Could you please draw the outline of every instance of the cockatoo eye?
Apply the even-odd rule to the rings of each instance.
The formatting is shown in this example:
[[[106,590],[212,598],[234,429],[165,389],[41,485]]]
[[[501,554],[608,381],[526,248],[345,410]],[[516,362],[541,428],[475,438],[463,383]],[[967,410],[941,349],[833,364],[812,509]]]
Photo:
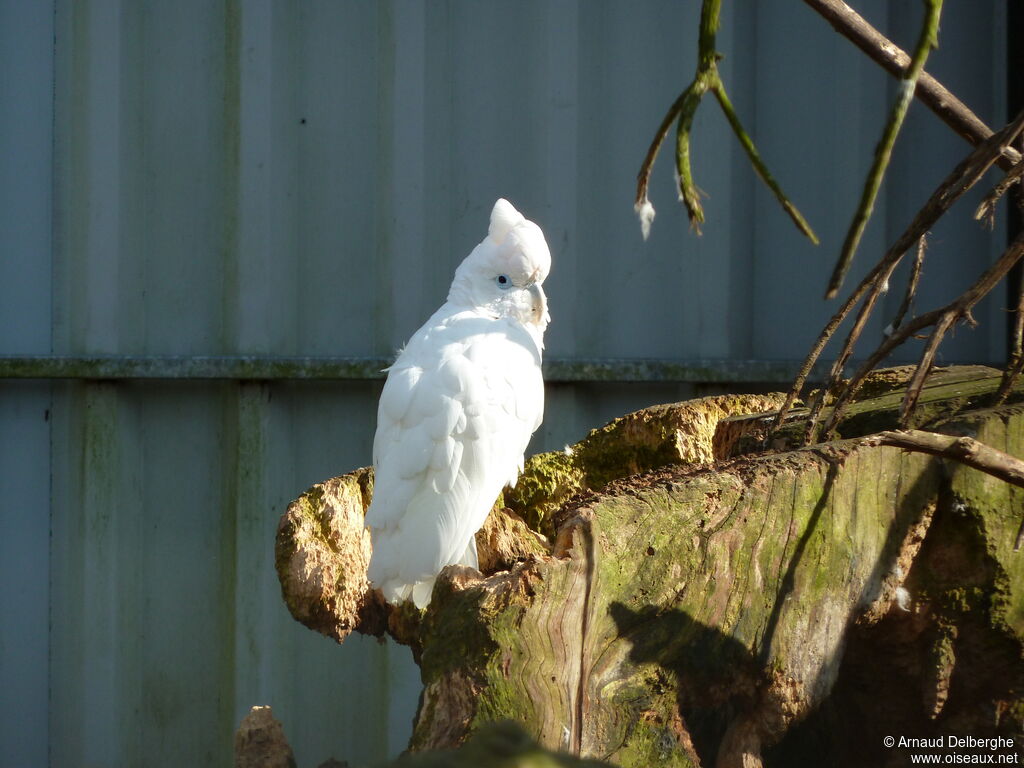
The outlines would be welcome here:
[[[512,282],[509,276],[503,274],[496,277],[496,283],[499,288],[504,290],[510,288],[512,284]]]

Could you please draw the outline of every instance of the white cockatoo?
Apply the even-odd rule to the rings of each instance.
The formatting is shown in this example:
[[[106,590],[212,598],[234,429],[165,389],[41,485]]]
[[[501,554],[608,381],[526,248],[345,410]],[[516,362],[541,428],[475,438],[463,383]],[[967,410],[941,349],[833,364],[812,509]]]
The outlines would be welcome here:
[[[544,392],[541,363],[544,333],[550,319],[542,286],[550,268],[551,255],[540,227],[524,218],[507,200],[498,199],[491,213],[488,235],[458,266],[446,301],[413,336],[390,369],[379,403],[374,449],[374,494],[365,518],[373,540],[368,577],[390,603],[411,598],[420,609],[428,605],[435,578],[442,568],[455,563],[478,567],[475,537],[504,485],[514,485],[522,469],[527,443],[542,421]]]

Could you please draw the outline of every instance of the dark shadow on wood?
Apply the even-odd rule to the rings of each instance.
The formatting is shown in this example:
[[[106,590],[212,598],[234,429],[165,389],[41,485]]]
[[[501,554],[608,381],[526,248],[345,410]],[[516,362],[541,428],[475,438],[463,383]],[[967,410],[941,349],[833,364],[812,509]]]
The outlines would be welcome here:
[[[793,596],[796,575],[809,541],[814,534],[822,515],[829,504],[839,468],[838,462],[827,457],[828,468],[821,495],[812,512],[788,563],[785,575],[780,583],[772,610],[769,616],[757,653],[759,663],[763,665],[767,663],[779,620],[786,600]]]
[[[971,736],[975,738],[1014,737],[1018,722],[1010,707],[1024,687],[1024,667],[1021,644],[1007,627],[994,620],[991,611],[998,592],[999,569],[987,550],[986,538],[975,517],[963,509],[944,483],[935,513],[904,584],[910,596],[909,611],[894,602],[877,621],[852,621],[830,694],[807,718],[790,729],[780,743],[764,751],[765,768],[815,764],[849,768],[908,765],[912,749],[884,746],[886,736],[933,739]],[[896,564],[901,544],[916,518],[912,506],[921,504],[917,486],[904,496],[904,505],[895,518],[871,585],[876,585]],[[993,754],[993,750],[945,750],[923,750],[942,757],[954,753]],[[997,754],[1012,755],[1014,749],[1002,749]],[[926,484],[928,475],[921,476],[917,485]]]
[[[611,603],[610,613],[617,626],[619,636],[629,641],[632,647],[629,658],[636,665],[655,663],[673,678],[666,684],[677,686],[677,708],[702,765],[714,766],[725,731],[737,716],[750,710],[756,703],[758,682],[757,665],[751,653],[745,646],[729,636],[692,618],[680,609],[658,610],[652,606],[636,611],[621,603]]]

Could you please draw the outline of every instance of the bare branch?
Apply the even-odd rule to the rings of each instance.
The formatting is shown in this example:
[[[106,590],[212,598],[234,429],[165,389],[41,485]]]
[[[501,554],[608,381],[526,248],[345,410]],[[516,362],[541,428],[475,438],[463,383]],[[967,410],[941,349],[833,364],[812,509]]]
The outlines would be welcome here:
[[[648,197],[648,191],[650,175],[659,150],[672,124],[682,111],[684,102],[690,92],[688,87],[676,100],[670,108],[663,119],[648,150],[638,175],[638,180],[635,207],[638,213],[650,205]]]
[[[718,101],[729,123],[758,175],[773,193],[786,212],[801,232],[817,246],[820,241],[804,217],[786,196],[761,158],[752,140],[743,127],[736,114],[720,78],[716,78],[712,86],[712,90]]]
[[[975,212],[975,220],[987,219],[990,226],[994,226],[995,214],[995,206],[1012,185],[1019,183],[1024,175],[1024,162],[1018,162],[986,196]]]
[[[936,326],[936,331],[943,328],[936,338],[933,332],[936,347],[944,333],[958,321],[969,317],[971,310],[977,302],[995,287],[1024,254],[1024,233],[1013,242],[992,266],[988,268],[974,284],[950,304],[922,315],[908,323],[884,341],[879,347],[862,365],[850,380],[842,394],[836,402],[824,432],[826,438],[832,433],[865,377],[898,346],[915,334],[929,326]],[[909,418],[908,403],[905,398],[900,420],[904,422]]]
[[[895,331],[902,323],[913,302],[919,282],[924,258],[927,250],[927,235],[922,235],[918,240],[918,245],[902,302],[887,331],[887,336]]]
[[[1024,110],[1015,119],[976,147],[942,182],[915,216],[912,222],[876,265],[865,277],[842,306],[825,326],[809,352],[773,424],[773,430],[777,430],[783,423],[825,347],[842,323],[857,304],[870,290],[874,300],[888,276],[909,248],[922,237],[957,200],[980,180],[1006,147],[1024,130]],[[842,365],[833,366],[828,388],[833,386],[848,358],[848,351],[842,358]],[[819,401],[818,410],[824,402]]]
[[[687,210],[690,223],[696,232],[700,235],[700,225],[704,220],[704,215],[700,200],[701,194],[693,179],[690,158],[690,139],[692,124],[700,101],[708,89],[707,78],[699,76],[691,85],[686,94],[683,110],[678,118],[676,144],[676,170],[679,195]]]
[[[804,0],[804,2],[829,22],[835,30],[844,36],[894,76],[901,77],[910,63],[910,56],[878,31],[842,0]],[[915,96],[959,135],[974,146],[992,135],[992,130],[960,100],[927,72],[922,72],[918,80]],[[997,162],[1005,171],[1021,160],[1021,154],[1011,147],[1006,147]]]
[[[890,446],[952,459],[993,476],[1018,487],[1024,488],[1024,461],[969,437],[959,437],[918,430],[884,431],[865,439],[864,444]]]
[[[995,405],[1000,405],[1004,402],[1014,387],[1024,367],[1024,284],[1019,284],[1018,289],[1018,300],[1011,342],[1011,352],[996,399]]]
[[[943,313],[936,322],[927,342],[918,365],[907,387],[900,409],[900,426],[906,427],[918,400],[926,378],[932,367],[937,349],[946,334],[956,321],[970,316],[970,308],[960,311],[951,310]]]
[[[917,430],[883,431],[864,440],[865,445],[880,446],[889,446],[955,460],[965,465],[988,474],[1016,487],[1024,488],[1024,461],[967,436],[952,436]],[[1015,539],[1014,551],[1019,551],[1024,543],[1024,521],[1022,521]]]

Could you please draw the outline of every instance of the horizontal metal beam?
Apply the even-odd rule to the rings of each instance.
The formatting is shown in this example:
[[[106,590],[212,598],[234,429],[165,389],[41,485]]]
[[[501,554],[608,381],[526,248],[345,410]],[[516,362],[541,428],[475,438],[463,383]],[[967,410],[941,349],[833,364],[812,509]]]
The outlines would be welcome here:
[[[125,380],[167,379],[184,380],[375,380],[384,378],[384,370],[393,360],[385,357],[269,356],[186,356],[108,355],[69,356],[57,355],[0,355],[0,379],[58,379]],[[571,383],[601,382],[732,383],[788,383],[796,376],[800,361],[710,359],[704,360],[636,359],[573,359],[563,358],[544,361],[545,381]],[[813,378],[822,379],[821,370]]]

